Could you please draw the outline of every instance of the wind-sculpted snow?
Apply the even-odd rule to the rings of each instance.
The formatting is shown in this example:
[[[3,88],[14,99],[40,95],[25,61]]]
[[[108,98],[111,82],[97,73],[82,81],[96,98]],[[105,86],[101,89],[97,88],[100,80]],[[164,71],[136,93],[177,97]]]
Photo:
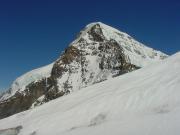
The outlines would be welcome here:
[[[30,135],[34,133],[37,135],[86,135],[122,135],[180,135],[180,78],[180,53],[178,53],[160,62],[155,63],[130,73],[125,74],[82,89],[52,101],[33,109],[12,116],[5,119],[0,120],[0,129],[6,129],[20,125],[24,128],[20,131],[19,135]]]

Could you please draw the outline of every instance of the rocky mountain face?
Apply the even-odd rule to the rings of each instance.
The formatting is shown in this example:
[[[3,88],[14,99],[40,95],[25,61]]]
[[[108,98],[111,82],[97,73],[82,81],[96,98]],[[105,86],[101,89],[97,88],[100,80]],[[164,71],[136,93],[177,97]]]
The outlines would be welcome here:
[[[37,106],[54,99],[78,90],[85,87],[101,82],[110,78],[115,77],[142,67],[147,66],[152,63],[163,59],[167,57],[167,55],[161,52],[152,49],[140,43],[127,34],[119,31],[118,30],[99,22],[95,23],[92,23],[88,25],[80,32],[78,36],[65,50],[57,60],[53,63],[47,66],[29,72],[15,80],[11,87],[9,91],[3,94],[0,98],[0,118],[7,117],[11,115]]]

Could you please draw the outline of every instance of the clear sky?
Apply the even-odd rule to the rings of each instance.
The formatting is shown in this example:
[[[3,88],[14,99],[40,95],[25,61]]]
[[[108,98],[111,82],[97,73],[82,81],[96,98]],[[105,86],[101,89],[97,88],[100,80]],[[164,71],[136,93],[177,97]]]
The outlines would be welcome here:
[[[86,25],[91,22],[100,21],[116,28],[129,34],[139,41],[151,47],[162,51],[168,54],[172,54],[180,50],[180,0],[55,0],[12,0],[1,0],[0,3],[0,89],[5,89],[11,84],[13,80],[22,74],[30,70],[50,63],[58,58],[62,50],[75,38],[77,33]]]

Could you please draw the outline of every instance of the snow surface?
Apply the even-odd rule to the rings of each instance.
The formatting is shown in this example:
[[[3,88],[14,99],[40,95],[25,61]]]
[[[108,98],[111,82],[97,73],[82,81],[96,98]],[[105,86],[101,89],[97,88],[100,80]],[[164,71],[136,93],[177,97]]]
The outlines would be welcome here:
[[[0,97],[0,101],[6,100],[7,99],[14,95],[18,90],[20,92],[24,90],[27,85],[33,82],[35,82],[44,78],[46,78],[50,76],[51,74],[52,68],[54,63],[53,63],[51,64],[50,64],[46,66],[33,70],[21,76],[15,80],[11,86],[10,92],[9,93],[5,93],[1,99]]]
[[[178,53],[162,61],[153,64],[130,73],[114,78],[108,80],[85,88],[49,102],[41,106],[12,116],[4,119],[0,120],[0,130],[5,129],[22,126],[22,130],[20,131],[19,135],[89,135],[164,135],[180,135],[180,53]]]

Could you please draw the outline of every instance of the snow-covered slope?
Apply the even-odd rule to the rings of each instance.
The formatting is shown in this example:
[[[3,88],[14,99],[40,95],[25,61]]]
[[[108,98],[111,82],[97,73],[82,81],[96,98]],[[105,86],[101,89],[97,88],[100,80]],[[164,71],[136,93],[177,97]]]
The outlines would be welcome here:
[[[0,102],[2,99],[2,101],[7,99],[14,95],[18,90],[20,92],[24,90],[27,85],[33,82],[35,82],[44,78],[46,78],[50,76],[51,74],[52,68],[54,63],[53,63],[51,64],[50,64],[46,66],[33,70],[19,77],[15,80],[11,86],[10,90],[9,92],[4,94],[2,98],[1,97]]]
[[[180,133],[180,66],[180,53],[178,53],[164,60],[135,71],[94,85],[52,101],[34,109],[14,115],[5,119],[0,120],[0,129],[4,129],[22,126],[22,128],[19,135],[51,135],[49,134],[58,135],[108,135],[110,134],[117,135],[179,135]]]

